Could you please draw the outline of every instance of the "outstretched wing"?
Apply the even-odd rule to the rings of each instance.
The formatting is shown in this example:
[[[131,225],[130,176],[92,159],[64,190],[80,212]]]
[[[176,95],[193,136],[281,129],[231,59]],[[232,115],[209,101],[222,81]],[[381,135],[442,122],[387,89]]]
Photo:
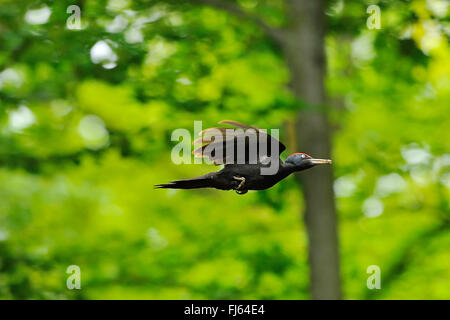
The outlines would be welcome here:
[[[217,165],[220,164],[253,164],[263,162],[271,158],[279,158],[280,155],[286,148],[279,140],[268,134],[265,130],[236,121],[229,120],[219,121],[219,124],[227,124],[235,128],[218,127],[205,129],[199,133],[200,137],[194,141],[194,145],[201,144],[198,148],[193,151],[195,157],[206,157]]]

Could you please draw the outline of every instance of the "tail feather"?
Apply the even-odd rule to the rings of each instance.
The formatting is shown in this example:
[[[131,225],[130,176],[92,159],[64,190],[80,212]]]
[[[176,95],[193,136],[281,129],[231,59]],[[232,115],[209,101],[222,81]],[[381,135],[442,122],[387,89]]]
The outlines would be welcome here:
[[[202,188],[213,187],[213,174],[208,174],[206,175],[190,179],[180,180],[171,181],[171,182],[164,184],[160,184],[153,186],[156,188],[179,189],[193,189]]]

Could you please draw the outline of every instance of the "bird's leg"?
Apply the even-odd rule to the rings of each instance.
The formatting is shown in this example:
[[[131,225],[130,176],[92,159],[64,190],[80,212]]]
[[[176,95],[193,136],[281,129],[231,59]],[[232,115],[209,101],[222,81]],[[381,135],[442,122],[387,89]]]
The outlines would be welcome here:
[[[245,183],[245,178],[243,177],[233,176],[233,179],[240,181],[240,183],[236,189],[236,190],[240,190],[241,188]]]
[[[240,194],[244,194],[248,192],[247,190],[241,190],[241,189],[245,183],[246,178],[242,177],[233,176],[234,179],[240,181],[240,183],[236,189],[235,188],[236,192],[236,193]]]

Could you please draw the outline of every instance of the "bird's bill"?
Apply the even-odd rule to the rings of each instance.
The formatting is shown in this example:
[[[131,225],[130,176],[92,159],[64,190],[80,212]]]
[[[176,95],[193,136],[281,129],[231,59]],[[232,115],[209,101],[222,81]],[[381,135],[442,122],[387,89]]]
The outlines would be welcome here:
[[[332,164],[332,160],[328,159],[310,159],[310,161],[313,165],[328,164]]]

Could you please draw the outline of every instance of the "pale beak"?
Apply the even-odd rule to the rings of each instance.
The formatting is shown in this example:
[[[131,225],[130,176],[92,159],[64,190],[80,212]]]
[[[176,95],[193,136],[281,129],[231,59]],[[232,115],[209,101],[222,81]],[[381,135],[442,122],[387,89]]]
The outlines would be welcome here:
[[[324,164],[332,164],[332,160],[328,159],[309,159],[311,163],[315,165]]]

